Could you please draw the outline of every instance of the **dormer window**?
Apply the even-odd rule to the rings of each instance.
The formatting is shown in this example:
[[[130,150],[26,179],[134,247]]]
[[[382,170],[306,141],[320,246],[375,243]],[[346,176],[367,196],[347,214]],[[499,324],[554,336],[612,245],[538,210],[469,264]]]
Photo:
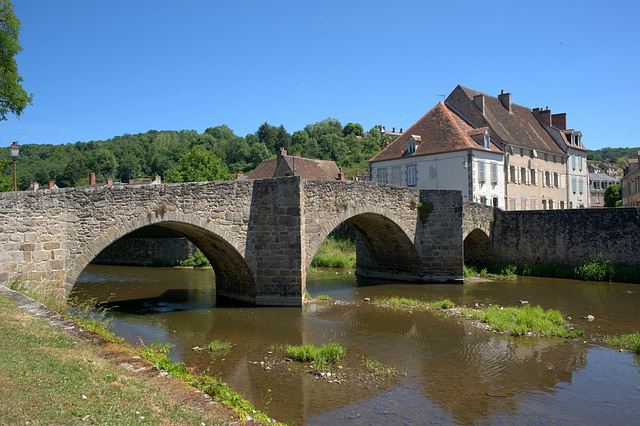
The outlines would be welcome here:
[[[490,147],[490,136],[488,130],[485,130],[483,137],[483,144],[484,148],[489,149]]]
[[[415,153],[418,146],[421,141],[421,136],[417,135],[410,135],[409,139],[408,140],[408,148],[407,153],[408,155],[412,155]]]

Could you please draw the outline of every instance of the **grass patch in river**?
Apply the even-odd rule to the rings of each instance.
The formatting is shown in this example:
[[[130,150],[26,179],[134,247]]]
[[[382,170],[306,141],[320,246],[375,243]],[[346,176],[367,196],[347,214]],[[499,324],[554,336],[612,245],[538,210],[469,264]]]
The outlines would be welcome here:
[[[635,333],[623,335],[615,336],[606,336],[606,339],[609,346],[620,349],[627,349],[636,354],[640,355],[640,332],[635,332]]]
[[[313,362],[315,368],[320,370],[326,368],[339,359],[343,358],[346,353],[346,349],[336,342],[330,342],[319,347],[309,344],[296,346],[292,345],[286,345],[284,348],[284,352],[286,356],[296,361],[303,362]]]
[[[423,301],[418,299],[414,299],[395,296],[388,297],[374,298],[373,303],[377,305],[395,307],[403,308],[408,307],[419,307],[437,309],[449,309],[455,307],[454,303],[448,299],[444,299],[430,302]]]
[[[393,297],[375,298],[372,303],[383,307],[408,308],[438,309],[452,315],[459,316],[487,324],[490,328],[496,331],[516,336],[524,335],[575,338],[584,334],[584,330],[576,330],[567,323],[559,311],[551,309],[545,311],[540,306],[534,307],[527,305],[520,307],[505,307],[495,306],[474,308],[458,307],[450,300],[446,299],[429,302],[421,300],[391,296]]]
[[[231,347],[231,343],[227,341],[213,340],[207,347],[210,351],[215,352],[219,352],[227,350]]]
[[[551,309],[545,311],[539,306],[533,307],[526,305],[522,307],[504,307],[492,306],[484,310],[484,317],[479,320],[486,323],[493,329],[513,335],[527,335],[554,336],[570,338],[574,338],[582,335],[585,331],[573,329],[567,325],[562,315],[559,311]]]
[[[376,375],[389,376],[396,376],[400,374],[395,367],[390,367],[385,365],[379,361],[373,358],[367,358],[364,356],[362,356],[362,363],[364,367],[368,372]],[[406,373],[401,374],[406,376]]]

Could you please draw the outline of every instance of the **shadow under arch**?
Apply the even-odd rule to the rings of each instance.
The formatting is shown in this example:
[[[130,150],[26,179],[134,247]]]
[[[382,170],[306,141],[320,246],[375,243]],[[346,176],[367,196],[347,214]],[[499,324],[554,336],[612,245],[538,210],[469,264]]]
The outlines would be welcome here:
[[[243,256],[229,239],[199,225],[177,221],[159,221],[150,225],[152,225],[167,229],[184,237],[193,243],[207,258],[211,264],[215,275],[215,281],[216,295],[251,303],[255,302],[255,281],[252,273]],[[101,245],[97,250],[94,248],[95,255],[83,256],[81,265],[75,265],[74,270],[82,271],[101,251],[123,237],[147,227],[149,224],[130,231],[108,241],[104,239]],[[71,291],[80,273],[71,278],[71,286],[67,296]]]
[[[482,229],[476,228],[467,235],[463,242],[463,246],[464,264],[467,266],[472,266],[476,268],[482,268],[485,263],[492,258],[491,257],[492,249],[489,236]]]
[[[357,233],[356,244],[356,274],[363,277],[385,279],[391,279],[403,281],[417,281],[420,275],[421,267],[421,261],[414,244],[401,227],[388,217],[378,213],[360,213],[346,219],[342,222],[347,224]],[[333,229],[325,229],[308,247],[314,256],[320,245]],[[306,269],[310,267],[313,256],[307,256]]]

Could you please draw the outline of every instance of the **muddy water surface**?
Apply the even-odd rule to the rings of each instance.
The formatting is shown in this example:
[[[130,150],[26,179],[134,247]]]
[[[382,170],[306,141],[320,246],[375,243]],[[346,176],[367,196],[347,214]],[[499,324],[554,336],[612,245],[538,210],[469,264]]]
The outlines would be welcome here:
[[[512,282],[474,283],[462,285],[416,285],[358,282],[353,275],[326,271],[309,275],[307,290],[313,295],[326,294],[346,304],[308,304],[301,308],[264,308],[231,306],[216,300],[212,271],[159,268],[89,266],[82,275],[76,290],[112,304],[109,315],[113,318],[117,334],[133,342],[157,340],[174,344],[172,359],[216,373],[257,406],[278,420],[300,424],[423,424],[435,423],[496,424],[516,422],[529,424],[569,422],[582,424],[629,423],[640,417],[640,363],[635,356],[608,349],[595,343],[600,335],[640,331],[640,285],[617,284],[531,278],[522,278]],[[534,305],[559,310],[587,334],[579,341],[505,338],[476,329],[467,323],[428,312],[411,312],[379,308],[361,301],[367,298],[393,295],[430,300],[448,298],[460,305],[487,304],[516,305],[525,300]],[[272,345],[310,343],[318,345],[336,340],[348,350],[346,358],[333,367],[335,381],[315,376],[296,363],[285,363],[271,351]],[[362,357],[372,358],[405,374],[392,378],[372,379],[362,373]],[[221,353],[193,350],[217,339],[232,342],[232,349]],[[596,318],[592,323],[583,318],[590,314]]]

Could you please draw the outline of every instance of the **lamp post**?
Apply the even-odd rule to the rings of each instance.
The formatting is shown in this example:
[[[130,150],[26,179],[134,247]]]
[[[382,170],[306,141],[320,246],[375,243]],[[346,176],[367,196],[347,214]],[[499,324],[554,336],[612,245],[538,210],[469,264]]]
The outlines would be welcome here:
[[[13,191],[16,192],[17,190],[17,174],[16,163],[19,152],[19,146],[17,141],[14,141],[10,147],[10,154],[13,160],[13,164],[14,184]]]

